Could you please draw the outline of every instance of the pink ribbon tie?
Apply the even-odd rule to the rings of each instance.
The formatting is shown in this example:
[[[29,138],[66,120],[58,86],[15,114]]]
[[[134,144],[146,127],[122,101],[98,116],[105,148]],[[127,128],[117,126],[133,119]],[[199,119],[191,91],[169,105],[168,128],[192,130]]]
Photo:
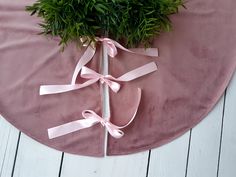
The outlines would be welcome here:
[[[135,105],[135,110],[133,115],[129,122],[123,126],[119,126],[115,125],[109,121],[101,117],[93,111],[91,110],[84,110],[82,113],[82,115],[84,119],[82,119],[74,121],[48,129],[48,133],[49,139],[52,139],[58,137],[77,131],[87,128],[91,127],[96,124],[99,123],[106,128],[110,135],[115,138],[121,138],[124,134],[125,133],[121,130],[119,129],[122,129],[126,127],[131,124],[131,123],[134,119],[137,113],[138,109],[141,99],[141,90],[142,89],[138,88],[138,97],[137,101]]]
[[[128,72],[117,78],[113,77],[114,76],[108,75],[104,76],[98,73],[91,69],[84,66],[82,67],[80,76],[83,78],[88,79],[87,81],[81,84],[65,85],[52,85],[40,86],[40,95],[52,94],[61,93],[74,90],[81,89],[95,83],[99,81],[102,83],[106,83],[113,91],[117,93],[120,89],[120,84],[117,82],[126,82],[131,81],[138,78],[153,72],[157,70],[157,66],[155,62],[151,62],[149,63],[144,65]]]

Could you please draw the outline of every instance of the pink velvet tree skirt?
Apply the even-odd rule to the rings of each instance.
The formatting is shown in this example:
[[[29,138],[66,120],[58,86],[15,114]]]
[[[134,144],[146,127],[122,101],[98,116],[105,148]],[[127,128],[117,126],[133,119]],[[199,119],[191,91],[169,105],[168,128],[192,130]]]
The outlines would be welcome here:
[[[142,88],[142,99],[135,120],[124,130],[125,134],[122,138],[116,139],[108,134],[107,155],[117,155],[134,153],[158,147],[175,139],[199,123],[209,112],[217,102],[227,86],[236,68],[236,0],[190,0],[185,4],[188,9],[180,9],[180,13],[171,17],[173,24],[173,32],[165,33],[155,40],[152,47],[157,47],[159,51],[159,58],[153,58],[132,54],[119,50],[119,54],[115,58],[109,59],[109,74],[117,76],[150,62],[154,61],[158,66],[158,70],[144,77],[122,84],[122,88],[118,93],[110,92],[111,116],[111,122],[117,125],[122,125],[128,122],[134,111],[134,103],[137,98],[137,88]],[[34,139],[50,147],[69,153],[92,156],[104,156],[105,128],[100,124],[53,139],[48,138],[47,129],[75,120],[82,119],[81,114],[83,110],[90,109],[101,115],[102,109],[102,104],[99,84],[97,83],[83,89],[60,94],[39,96],[39,85],[56,84],[66,84],[70,82],[74,69],[80,57],[84,51],[77,48],[74,44],[70,44],[62,53],[58,44],[59,40],[49,38],[36,34],[41,31],[37,23],[41,20],[31,16],[24,10],[26,5],[32,4],[34,0],[14,0],[8,1],[0,0],[0,113],[3,117],[17,128]],[[100,53],[98,49],[94,58],[87,66],[99,72],[99,63]]]

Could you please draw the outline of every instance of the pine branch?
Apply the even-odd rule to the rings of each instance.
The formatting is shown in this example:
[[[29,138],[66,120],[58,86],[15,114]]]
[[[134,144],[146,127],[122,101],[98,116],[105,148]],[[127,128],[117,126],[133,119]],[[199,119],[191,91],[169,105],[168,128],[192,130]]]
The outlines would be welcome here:
[[[61,40],[60,44],[64,46],[71,41],[77,41],[82,37],[92,41],[95,37],[104,35],[105,30],[109,35],[109,37],[122,42],[129,47],[133,47],[139,44],[148,45],[151,39],[159,35],[162,31],[171,31],[171,22],[168,16],[179,12],[178,11],[178,7],[183,6],[183,0],[38,0],[33,5],[25,7],[32,15],[36,15],[44,20],[40,25],[42,29],[42,34],[55,36],[59,36]]]

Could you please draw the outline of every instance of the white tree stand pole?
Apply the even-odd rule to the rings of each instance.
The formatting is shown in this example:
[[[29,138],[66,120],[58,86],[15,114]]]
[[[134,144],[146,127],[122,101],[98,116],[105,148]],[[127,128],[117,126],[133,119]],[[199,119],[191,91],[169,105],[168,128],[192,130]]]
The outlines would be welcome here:
[[[102,117],[107,120],[109,120],[110,116],[110,110],[109,93],[109,88],[107,84],[102,84],[100,83],[101,92],[103,102],[102,113]],[[101,50],[100,65],[101,71],[99,72],[105,75],[109,74],[109,61],[107,52],[107,48],[102,45]],[[104,153],[106,157],[107,154],[107,148],[108,136],[108,132],[106,128],[105,129]]]

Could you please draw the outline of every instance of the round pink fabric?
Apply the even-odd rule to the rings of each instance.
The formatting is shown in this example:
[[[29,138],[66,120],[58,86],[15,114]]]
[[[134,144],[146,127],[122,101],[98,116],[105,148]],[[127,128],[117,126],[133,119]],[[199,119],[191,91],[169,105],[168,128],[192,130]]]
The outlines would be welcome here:
[[[172,16],[173,26],[173,31],[169,33],[164,33],[154,41],[153,47],[158,47],[160,56],[158,59],[131,54],[120,50],[117,57],[109,60],[109,73],[115,77],[151,61],[155,61],[158,66],[158,71],[130,82],[122,84],[122,89],[117,93],[110,92],[111,110],[111,120],[114,124],[121,125],[126,123],[132,115],[138,87],[142,88],[142,98],[138,113],[133,123],[128,127],[124,129],[125,135],[120,140],[109,136],[108,140],[107,155],[117,155],[133,153],[157,147],[171,141],[184,133],[201,121],[213,107],[222,95],[236,68],[236,21],[235,0],[190,0],[185,4],[188,9],[181,9],[179,14]],[[86,109],[90,109],[101,115],[102,107],[99,84],[94,84],[84,89],[60,94],[39,96],[39,85],[58,84],[69,84],[75,67],[83,51],[79,49],[72,43],[62,53],[58,44],[59,40],[48,38],[37,34],[40,30],[37,24],[40,20],[24,11],[25,6],[33,2],[28,0],[14,0],[8,1],[0,0],[0,112],[3,116],[7,120],[20,130],[34,139],[50,147],[73,154],[93,156],[104,156],[105,129],[99,124],[92,127],[57,138],[49,140],[46,129],[82,118],[81,112]],[[99,72],[99,49],[95,57],[87,66]]]

